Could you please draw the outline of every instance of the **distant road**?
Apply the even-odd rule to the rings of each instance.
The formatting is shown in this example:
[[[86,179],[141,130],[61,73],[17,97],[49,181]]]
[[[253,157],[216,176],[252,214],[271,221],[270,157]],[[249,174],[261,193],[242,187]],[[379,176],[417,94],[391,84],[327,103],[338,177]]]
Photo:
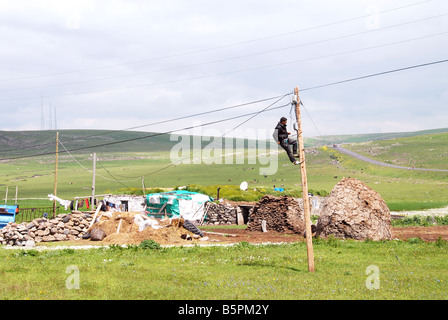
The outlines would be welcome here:
[[[369,158],[352,151],[339,146],[335,147],[331,147],[335,150],[339,152],[350,156],[362,161],[382,166],[399,169],[414,170],[425,171],[444,172],[448,172],[448,170],[440,169],[415,168],[409,167],[399,166],[386,163],[375,160]]]

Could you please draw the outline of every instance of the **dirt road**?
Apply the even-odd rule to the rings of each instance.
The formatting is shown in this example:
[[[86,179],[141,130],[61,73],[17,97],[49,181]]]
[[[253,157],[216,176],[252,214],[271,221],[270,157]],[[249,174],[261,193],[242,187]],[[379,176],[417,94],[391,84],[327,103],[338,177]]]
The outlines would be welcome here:
[[[399,169],[426,171],[444,172],[448,172],[448,170],[440,169],[439,169],[418,168],[399,166],[390,164],[382,162],[366,157],[355,152],[339,146],[335,147],[331,147],[335,150],[339,152],[350,156],[362,161],[382,166]]]

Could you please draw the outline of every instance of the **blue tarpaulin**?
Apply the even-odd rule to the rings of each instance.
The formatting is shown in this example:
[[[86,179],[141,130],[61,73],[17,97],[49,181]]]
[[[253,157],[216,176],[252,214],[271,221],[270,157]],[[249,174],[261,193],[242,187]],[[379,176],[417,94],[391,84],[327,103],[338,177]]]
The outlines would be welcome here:
[[[7,225],[7,223],[16,221],[15,220],[16,213],[17,207],[17,205],[10,206],[6,205],[0,205],[0,229]]]

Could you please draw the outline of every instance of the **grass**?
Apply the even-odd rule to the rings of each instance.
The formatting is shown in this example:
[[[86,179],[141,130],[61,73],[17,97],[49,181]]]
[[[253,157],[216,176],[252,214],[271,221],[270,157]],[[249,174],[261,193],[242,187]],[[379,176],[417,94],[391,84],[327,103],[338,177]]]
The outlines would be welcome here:
[[[276,194],[273,186],[285,188],[285,194],[301,197],[301,181],[298,167],[291,165],[284,151],[279,154],[277,171],[272,175],[260,174],[260,169],[268,167],[248,157],[248,150],[243,163],[239,164],[234,161],[228,164],[182,164],[173,166],[170,159],[169,139],[165,137],[158,140],[157,144],[128,145],[121,150],[119,148],[95,150],[98,158],[96,176],[96,194],[119,193],[143,194],[142,177],[148,193],[167,188],[185,186],[216,197],[217,188],[221,187],[220,196],[235,200],[257,201],[261,196],[267,193]],[[362,181],[379,193],[393,211],[406,210],[416,210],[448,206],[448,173],[393,169],[372,165],[353,159],[327,147],[318,147],[308,150],[306,158],[308,182],[308,188],[312,193],[324,195],[330,193],[334,186],[344,177],[353,177]],[[8,203],[13,202],[17,185],[19,198],[41,198],[40,203],[25,203],[26,200],[19,200],[21,207],[32,206],[52,206],[51,202],[47,200],[47,195],[53,192],[55,178],[54,173],[55,166],[53,155],[3,161],[0,170],[1,181],[0,194],[5,194],[8,185]],[[446,140],[448,134],[434,133],[430,136],[420,136],[374,142],[371,146],[367,144],[356,144],[353,148],[378,148],[374,150],[388,151],[384,156],[393,162],[397,159],[404,159],[412,154],[418,159],[418,164],[441,167],[446,166]],[[60,153],[59,158],[57,195],[64,199],[71,199],[76,196],[87,197],[91,196],[92,178],[92,155],[85,153],[72,153],[78,163],[68,154]],[[250,189],[246,192],[241,192],[238,187],[242,181],[247,181]],[[80,133],[68,132],[67,137],[73,138]],[[103,136],[96,139],[97,144],[107,138]],[[45,140],[38,140],[42,142],[49,142],[50,132]],[[125,134],[116,138],[125,138]]]
[[[0,272],[2,280],[0,287],[0,299],[46,299],[144,299],[179,300],[212,299],[224,300],[343,299],[447,299],[448,285],[447,265],[448,243],[442,240],[428,244],[420,240],[372,242],[345,241],[332,238],[327,240],[315,239],[314,246],[316,273],[307,272],[307,258],[305,242],[279,245],[253,245],[243,242],[231,247],[178,247],[162,248],[153,243],[125,248],[116,246],[107,249],[40,251],[34,249],[26,251],[0,249]],[[367,289],[366,284],[370,278],[365,269],[373,265],[379,269],[379,289]],[[75,268],[79,273],[79,289],[68,289],[73,278]]]
[[[417,226],[423,226],[444,225],[448,225],[448,216],[427,216],[416,215],[412,216],[409,216],[402,219],[392,219],[391,224],[392,222],[392,226],[396,227]]]

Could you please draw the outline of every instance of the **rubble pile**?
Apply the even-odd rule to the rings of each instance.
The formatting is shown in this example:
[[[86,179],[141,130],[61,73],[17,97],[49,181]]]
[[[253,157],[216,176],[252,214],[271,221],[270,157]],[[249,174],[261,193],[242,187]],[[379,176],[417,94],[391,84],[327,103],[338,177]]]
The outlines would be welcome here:
[[[302,234],[305,229],[305,222],[303,210],[298,200],[289,196],[276,197],[271,195],[266,195],[255,205],[249,217],[248,230],[251,231],[263,231],[262,225],[263,221],[266,221],[266,231],[272,230],[283,233],[293,233]]]
[[[177,218],[157,220],[150,218],[145,215],[135,212],[104,212],[101,216],[95,218],[95,222],[88,231],[86,239],[89,235],[91,240],[96,241],[102,241],[108,244],[139,244],[144,240],[153,240],[160,244],[170,244],[185,243],[185,240],[192,240],[196,239],[203,240],[209,239],[203,236],[199,229],[191,228],[191,223],[187,223],[188,220]],[[99,238],[95,238],[98,233]]]
[[[53,219],[39,218],[35,219],[31,222],[23,222],[19,224],[10,222],[4,228],[0,230],[0,243],[2,244],[22,246],[33,246],[39,242],[46,242],[72,240],[81,239],[83,235],[87,230],[92,219],[91,215],[87,213],[74,213],[70,214],[61,214]]]
[[[317,225],[316,236],[326,237],[331,234],[339,238],[347,238],[359,240],[383,240],[391,239],[391,216],[389,208],[380,195],[362,182],[353,178],[343,178],[333,189],[329,197],[326,201],[322,209]]]

